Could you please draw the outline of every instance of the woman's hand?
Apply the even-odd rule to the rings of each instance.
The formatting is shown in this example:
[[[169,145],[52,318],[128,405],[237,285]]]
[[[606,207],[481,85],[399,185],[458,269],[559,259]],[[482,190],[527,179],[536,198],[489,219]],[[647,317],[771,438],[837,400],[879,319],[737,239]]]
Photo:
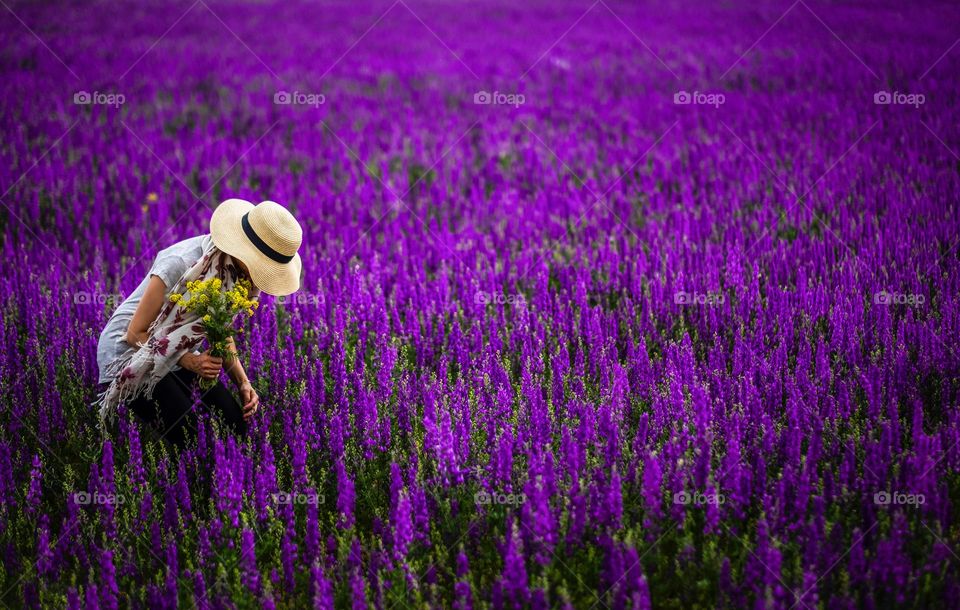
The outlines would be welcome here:
[[[208,351],[199,355],[188,353],[181,357],[179,364],[184,368],[192,372],[205,379],[216,379],[222,368],[223,362],[222,358],[211,356]]]
[[[239,391],[241,399],[243,403],[243,413],[244,419],[248,419],[258,411],[259,397],[249,381],[245,381],[239,385]]]
[[[235,356],[230,359],[227,372],[237,386],[243,405],[242,409],[244,419],[247,420],[257,412],[259,404],[259,397],[247,377],[239,357],[236,356],[237,352],[233,337],[228,339],[228,350]]]

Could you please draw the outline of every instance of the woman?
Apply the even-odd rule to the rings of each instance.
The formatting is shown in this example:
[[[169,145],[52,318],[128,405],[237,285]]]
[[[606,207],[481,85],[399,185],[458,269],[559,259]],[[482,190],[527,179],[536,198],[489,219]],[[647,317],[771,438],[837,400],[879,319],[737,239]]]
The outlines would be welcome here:
[[[253,283],[252,298],[261,292],[282,297],[299,290],[301,263],[298,253],[303,231],[294,217],[280,205],[269,200],[256,205],[236,198],[221,202],[211,217],[209,235],[192,237],[161,251],[143,282],[114,312],[99,338],[97,356],[101,382],[110,384],[100,399],[101,422],[112,416],[118,403],[124,402],[142,419],[159,422],[163,436],[182,447],[196,429],[193,394],[198,378],[217,379],[224,364],[222,359],[194,350],[205,340],[197,316],[170,300],[171,293],[184,293],[187,281],[221,278],[224,291],[243,278]],[[225,370],[236,385],[243,402],[242,406],[221,382],[200,394],[200,402],[218,415],[238,436],[246,433],[246,421],[258,410],[259,400],[238,358],[231,358]],[[236,350],[231,340],[229,350]]]

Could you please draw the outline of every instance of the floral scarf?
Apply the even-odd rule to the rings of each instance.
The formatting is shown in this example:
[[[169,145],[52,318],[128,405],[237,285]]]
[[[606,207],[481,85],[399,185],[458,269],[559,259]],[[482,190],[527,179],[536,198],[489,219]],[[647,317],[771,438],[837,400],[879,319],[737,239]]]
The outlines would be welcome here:
[[[174,368],[185,353],[192,350],[204,340],[205,334],[196,314],[187,311],[180,305],[167,299],[157,318],[148,329],[148,340],[137,347],[131,347],[107,368],[107,373],[113,380],[97,401],[101,427],[114,416],[118,405],[141,396],[150,396],[156,384]],[[219,276],[224,290],[229,290],[242,275],[232,257],[218,249],[208,235],[202,242],[203,253],[198,262],[184,273],[171,292],[184,294],[187,283],[196,280],[207,280]]]

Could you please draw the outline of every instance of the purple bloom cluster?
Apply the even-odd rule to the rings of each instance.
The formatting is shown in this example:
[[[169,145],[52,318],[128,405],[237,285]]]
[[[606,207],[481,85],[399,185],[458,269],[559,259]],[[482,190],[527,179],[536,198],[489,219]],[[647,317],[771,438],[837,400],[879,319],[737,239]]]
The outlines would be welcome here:
[[[811,608],[950,607],[960,599],[960,526],[952,503],[960,499],[960,213],[960,53],[954,28],[960,9],[941,3],[871,6],[864,3],[677,3],[649,8],[618,2],[490,4],[249,2],[210,0],[164,4],[125,1],[115,4],[10,2],[1,18],[0,133],[0,601],[13,607],[306,608],[605,608],[700,607]],[[159,248],[205,231],[213,206],[228,197],[282,202],[304,226],[302,291],[280,300],[267,296],[240,336],[246,366],[263,402],[244,440],[201,413],[197,443],[175,456],[157,433],[125,412],[102,436],[91,403],[97,392],[96,340],[115,305],[140,282]]]

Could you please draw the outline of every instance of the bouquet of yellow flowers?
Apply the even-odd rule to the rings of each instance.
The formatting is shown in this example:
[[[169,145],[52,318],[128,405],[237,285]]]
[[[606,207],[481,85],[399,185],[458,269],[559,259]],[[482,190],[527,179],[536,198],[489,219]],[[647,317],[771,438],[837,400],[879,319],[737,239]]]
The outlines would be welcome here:
[[[256,300],[248,299],[251,286],[248,280],[242,279],[238,281],[228,290],[222,290],[222,282],[220,278],[213,278],[206,280],[197,280],[186,283],[189,298],[184,299],[184,295],[176,293],[170,295],[171,301],[180,305],[185,310],[198,316],[210,346],[210,354],[223,359],[227,366],[235,354],[228,349],[229,341],[237,332],[234,323],[236,316],[242,313],[252,317],[259,304]],[[216,384],[216,380],[200,379],[201,389],[207,390]]]

